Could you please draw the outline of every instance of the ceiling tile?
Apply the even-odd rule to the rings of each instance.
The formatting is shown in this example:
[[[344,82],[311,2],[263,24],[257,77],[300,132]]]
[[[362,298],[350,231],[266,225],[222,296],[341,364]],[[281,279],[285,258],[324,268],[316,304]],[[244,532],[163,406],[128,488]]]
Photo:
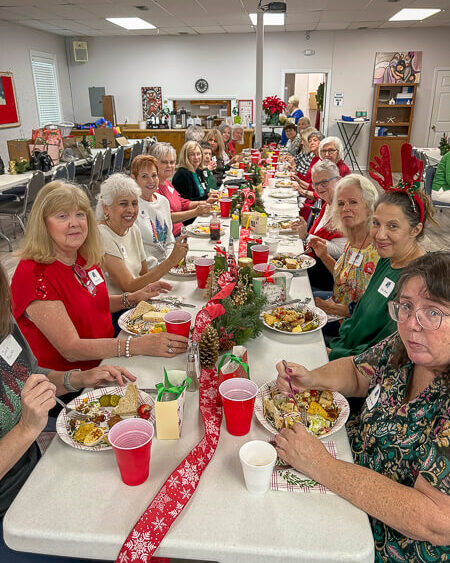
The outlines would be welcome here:
[[[222,27],[218,26],[207,26],[203,27],[193,27],[194,30],[201,34],[225,33],[225,31]]]
[[[373,22],[375,21],[358,21],[350,23],[347,29],[357,29],[362,27],[366,27],[372,29],[377,28],[384,23],[384,20]]]
[[[221,26],[229,33],[246,33],[253,32],[255,31],[253,27],[250,23],[247,25],[233,25],[231,26],[227,25]]]
[[[345,22],[319,22],[317,25],[316,30],[340,30],[347,29],[349,23]]]

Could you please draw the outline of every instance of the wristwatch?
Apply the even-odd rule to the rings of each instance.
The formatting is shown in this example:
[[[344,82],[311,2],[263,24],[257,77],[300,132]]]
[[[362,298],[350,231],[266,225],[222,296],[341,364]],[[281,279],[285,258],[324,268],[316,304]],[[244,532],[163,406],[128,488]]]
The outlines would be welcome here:
[[[73,392],[77,392],[81,389],[74,388],[70,383],[70,377],[72,373],[77,371],[81,371],[81,369],[77,368],[65,372],[64,377],[64,386],[68,391]]]

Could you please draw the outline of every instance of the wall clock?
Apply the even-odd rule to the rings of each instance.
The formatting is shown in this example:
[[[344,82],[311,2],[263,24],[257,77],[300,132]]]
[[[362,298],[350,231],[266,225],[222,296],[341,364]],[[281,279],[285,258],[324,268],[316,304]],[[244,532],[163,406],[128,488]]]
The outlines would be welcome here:
[[[205,93],[208,89],[209,85],[207,81],[205,79],[201,78],[195,82],[195,89],[200,93]]]

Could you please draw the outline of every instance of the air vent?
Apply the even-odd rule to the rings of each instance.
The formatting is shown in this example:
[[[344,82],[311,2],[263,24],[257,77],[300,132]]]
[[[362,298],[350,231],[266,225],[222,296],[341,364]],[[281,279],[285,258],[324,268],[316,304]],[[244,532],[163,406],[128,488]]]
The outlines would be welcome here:
[[[149,11],[149,7],[144,5],[138,5],[136,6],[135,7],[135,8],[141,11]]]

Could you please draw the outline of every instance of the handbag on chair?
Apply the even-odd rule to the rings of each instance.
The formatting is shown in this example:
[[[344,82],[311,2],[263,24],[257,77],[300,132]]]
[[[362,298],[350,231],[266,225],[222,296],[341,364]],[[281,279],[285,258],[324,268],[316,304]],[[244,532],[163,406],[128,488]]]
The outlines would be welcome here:
[[[47,152],[48,151],[40,151],[36,150],[31,153],[30,162],[31,169],[41,171],[45,173],[49,171],[53,168],[54,164],[53,160]]]

